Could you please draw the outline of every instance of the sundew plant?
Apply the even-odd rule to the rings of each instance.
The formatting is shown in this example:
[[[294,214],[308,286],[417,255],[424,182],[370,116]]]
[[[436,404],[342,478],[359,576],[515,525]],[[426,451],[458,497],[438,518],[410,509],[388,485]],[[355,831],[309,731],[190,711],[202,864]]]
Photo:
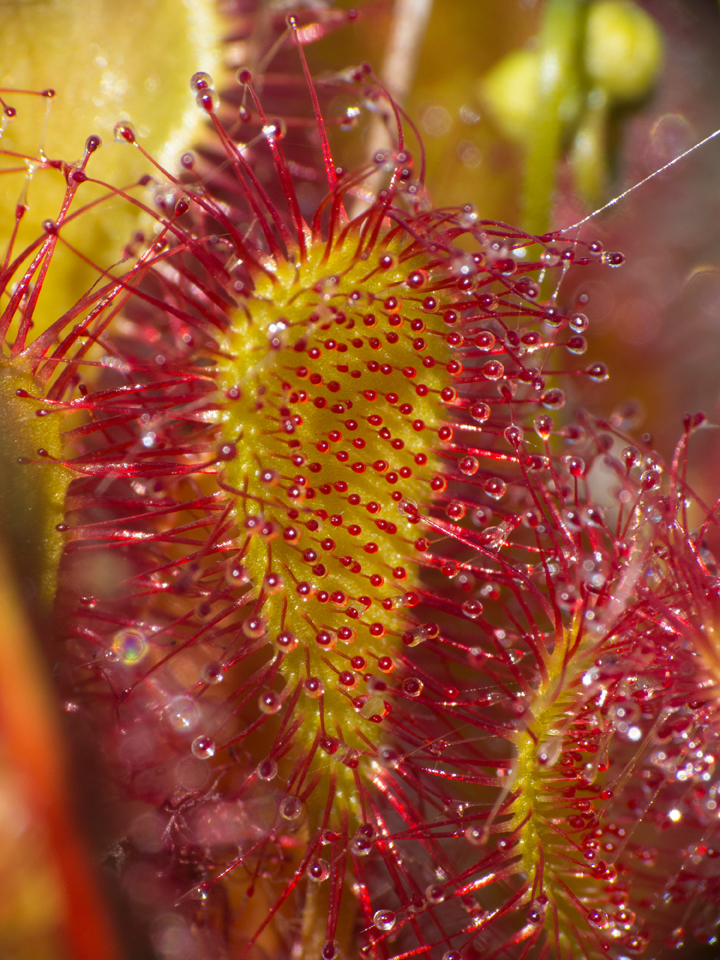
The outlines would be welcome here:
[[[9,209],[1,282],[4,563],[19,582],[5,596],[10,676],[0,683],[7,764],[40,827],[39,865],[22,880],[30,893],[53,890],[44,936],[8,919],[6,941],[19,957],[330,960],[669,957],[716,944],[720,899],[720,781],[715,771],[718,644],[717,510],[694,485],[689,438],[710,425],[704,413],[679,417],[676,450],[666,459],[621,416],[598,417],[574,401],[583,386],[607,382],[607,364],[586,357],[593,323],[568,292],[583,270],[612,279],[626,258],[597,240],[593,216],[562,230],[547,221],[554,181],[568,154],[581,192],[603,191],[613,100],[648,95],[660,65],[660,28],[630,2],[546,3],[536,53],[572,59],[573,43],[588,47],[574,115],[537,71],[541,124],[524,116],[526,229],[487,219],[472,205],[435,207],[420,134],[371,62],[316,74],[305,58],[312,42],[383,14],[370,7],[238,3],[218,28],[225,44],[196,43],[197,69],[184,76],[194,112],[178,156],[144,144],[152,132],[121,115],[113,125],[116,164],[94,172],[105,148],[92,128],[77,162],[6,147],[7,173],[27,172],[29,186]],[[59,205],[28,240],[23,232],[36,176],[50,171],[63,178]],[[339,165],[342,138],[369,116],[384,129],[387,145]],[[28,102],[62,105],[51,89],[8,86],[2,93],[8,132]],[[615,47],[644,69],[618,78],[606,61]],[[495,78],[493,108],[501,119],[509,86]],[[114,210],[129,232],[113,256]],[[158,139],[179,144],[172,116]],[[33,659],[32,630],[40,636],[44,667]],[[56,263],[76,264],[80,280],[60,271]]]

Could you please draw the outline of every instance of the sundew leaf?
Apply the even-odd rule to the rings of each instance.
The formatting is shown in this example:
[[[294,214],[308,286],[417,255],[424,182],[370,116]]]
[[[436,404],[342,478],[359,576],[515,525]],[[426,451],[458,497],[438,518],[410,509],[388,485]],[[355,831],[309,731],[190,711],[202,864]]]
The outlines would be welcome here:
[[[77,473],[67,503],[60,681],[74,718],[100,741],[118,803],[112,844],[122,883],[163,956],[179,941],[198,957],[262,951],[272,956],[465,957],[627,956],[683,938],[677,929],[691,915],[697,936],[711,936],[700,904],[713,897],[715,615],[717,575],[704,539],[715,515],[686,484],[686,439],[703,421],[691,419],[671,464],[611,424],[572,411],[573,378],[608,379],[604,363],[582,361],[588,318],[565,306],[562,282],[569,267],[622,265],[623,255],[558,232],[536,237],[502,223],[482,221],[472,207],[435,209],[398,121],[394,147],[350,171],[335,169],[319,102],[309,95],[304,125],[266,112],[261,78],[240,72],[242,144],[229,131],[209,73],[194,74],[190,85],[218,143],[177,178],[147,153],[164,181],[151,208],[157,231],[81,308],[96,320],[104,353],[93,389],[67,400],[68,377],[48,378],[50,400],[87,416],[68,436],[62,464]],[[327,179],[327,194],[314,206],[301,201],[309,170],[294,158],[307,128],[314,132],[317,177]],[[370,68],[359,68],[335,80],[370,104],[385,96]],[[383,185],[365,211],[351,219],[349,202],[377,172]],[[122,120],[115,133],[128,151],[143,149],[135,127]],[[225,158],[207,189],[208,156]]]

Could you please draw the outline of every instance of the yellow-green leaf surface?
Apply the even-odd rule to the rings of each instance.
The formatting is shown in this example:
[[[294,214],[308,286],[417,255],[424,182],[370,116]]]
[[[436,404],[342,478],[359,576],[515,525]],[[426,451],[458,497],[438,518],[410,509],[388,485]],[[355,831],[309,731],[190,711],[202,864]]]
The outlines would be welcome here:
[[[113,129],[118,120],[131,120],[136,127],[140,144],[165,166],[174,169],[183,150],[191,144],[203,120],[188,83],[197,70],[218,74],[220,25],[213,0],[42,0],[0,0],[0,85],[4,90],[57,91],[54,99],[10,92],[1,93],[4,101],[18,113],[5,121],[0,147],[0,221],[0,249],[4,250],[12,233],[18,201],[28,204],[14,249],[20,250],[37,236],[46,220],[56,220],[61,210],[66,183],[62,171],[36,164],[25,198],[28,164],[26,158],[57,160],[73,163],[82,157],[87,136],[101,136],[104,146],[90,158],[87,174],[116,186],[130,185],[152,168],[137,151],[113,141]],[[136,208],[120,198],[112,198],[61,229],[61,237],[105,269],[117,261],[134,231],[152,229],[150,217],[142,221]],[[98,273],[61,243],[56,251],[34,319],[36,332],[60,316],[98,279]],[[74,210],[108,192],[92,184],[83,184],[73,205]]]

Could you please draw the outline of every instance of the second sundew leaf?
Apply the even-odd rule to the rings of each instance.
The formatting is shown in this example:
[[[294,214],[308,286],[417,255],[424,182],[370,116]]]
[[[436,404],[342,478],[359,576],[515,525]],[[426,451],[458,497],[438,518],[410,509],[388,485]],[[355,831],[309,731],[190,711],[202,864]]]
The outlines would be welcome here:
[[[281,263],[272,278],[265,276],[234,320],[220,374],[224,394],[223,435],[228,445],[225,480],[237,495],[234,510],[246,541],[227,569],[245,570],[257,600],[242,628],[248,638],[268,637],[283,656],[280,672],[286,682],[282,691],[269,690],[260,695],[262,711],[277,712],[299,684],[307,700],[322,697],[308,712],[300,734],[307,749],[319,734],[322,748],[344,760],[344,778],[352,785],[358,752],[378,739],[378,722],[388,709],[383,697],[357,689],[363,674],[416,639],[411,632],[424,629],[407,615],[418,601],[419,567],[406,563],[414,541],[412,520],[404,511],[409,500],[427,510],[434,490],[445,485],[438,453],[446,412],[440,392],[462,368],[452,357],[443,313],[459,296],[445,265],[434,263],[406,231],[385,226],[373,243],[355,228],[335,247],[318,242],[301,263]]]
[[[564,948],[582,938],[597,939],[597,932],[606,922],[605,914],[594,906],[603,903],[604,886],[611,877],[609,868],[592,870],[594,864],[583,864],[577,842],[568,839],[567,832],[578,828],[571,817],[570,827],[565,822],[567,801],[563,793],[567,785],[566,768],[557,763],[566,755],[575,759],[573,748],[593,749],[599,757],[608,741],[587,720],[588,709],[582,679],[589,676],[601,644],[593,634],[582,635],[582,619],[578,618],[564,629],[548,658],[547,675],[538,686],[528,707],[528,726],[518,732],[516,739],[517,760],[512,789],[518,795],[511,809],[510,832],[517,832],[517,851],[531,890],[527,918],[530,929],[546,926],[550,938],[557,938]],[[593,810],[593,800],[587,799],[582,810]],[[595,779],[586,768],[584,772],[590,783]]]

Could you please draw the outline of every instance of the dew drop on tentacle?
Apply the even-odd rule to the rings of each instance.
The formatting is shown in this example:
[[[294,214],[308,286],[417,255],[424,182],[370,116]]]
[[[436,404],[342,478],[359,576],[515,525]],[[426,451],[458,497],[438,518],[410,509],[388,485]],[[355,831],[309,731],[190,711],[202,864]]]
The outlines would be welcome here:
[[[326,859],[318,858],[310,862],[306,870],[308,878],[315,883],[321,883],[328,879],[330,875],[330,865]]]
[[[112,650],[115,655],[123,664],[132,665],[139,663],[148,654],[149,646],[145,634],[140,630],[133,628],[128,628],[117,633],[112,639]]]
[[[208,760],[214,756],[216,749],[216,745],[213,739],[206,735],[200,735],[193,740],[191,746],[193,755],[200,760]]]
[[[377,910],[373,916],[373,923],[377,930],[384,932],[389,932],[394,928],[396,921],[395,915],[392,911],[380,909],[382,910]]]
[[[203,681],[209,684],[215,685],[221,683],[224,678],[224,672],[221,664],[213,661],[208,661],[202,665],[200,672],[200,676]]]
[[[281,817],[287,821],[295,821],[303,814],[303,804],[297,797],[291,796],[284,797],[279,805],[279,812]]]
[[[132,145],[136,143],[137,139],[137,132],[133,124],[129,121],[121,121],[114,126],[114,140],[119,143],[124,143]]]
[[[256,772],[259,779],[266,781],[271,781],[277,776],[278,768],[276,761],[269,759],[267,759],[260,762],[256,768]]]

